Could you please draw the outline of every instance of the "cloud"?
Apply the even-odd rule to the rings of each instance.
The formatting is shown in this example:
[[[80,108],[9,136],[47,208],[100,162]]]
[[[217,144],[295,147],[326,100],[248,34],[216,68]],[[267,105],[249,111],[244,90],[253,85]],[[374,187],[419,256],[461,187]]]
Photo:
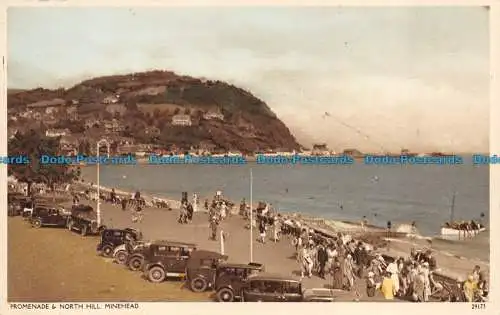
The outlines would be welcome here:
[[[9,12],[9,66],[8,81],[10,87],[50,87],[69,86],[89,77],[141,71],[148,69],[166,69],[189,75],[224,80],[249,90],[269,104],[301,140],[326,142],[333,148],[357,147],[364,150],[380,150],[380,146],[394,151],[406,147],[415,150],[486,151],[488,147],[489,96],[489,36],[487,11],[480,8],[421,8],[254,8],[132,9],[17,9]],[[325,110],[333,115],[330,119],[321,118]]]

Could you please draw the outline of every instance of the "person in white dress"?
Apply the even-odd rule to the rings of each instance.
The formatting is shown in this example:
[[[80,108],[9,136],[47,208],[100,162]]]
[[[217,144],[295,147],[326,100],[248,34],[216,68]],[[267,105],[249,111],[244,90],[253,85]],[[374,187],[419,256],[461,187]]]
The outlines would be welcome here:
[[[274,217],[273,228],[274,236],[273,238],[274,242],[278,242],[279,240],[279,233],[281,229],[281,225],[278,217]]]
[[[226,218],[227,214],[227,207],[225,202],[222,202],[220,209],[220,214],[223,221]]]
[[[198,211],[198,206],[199,202],[198,197],[196,193],[194,193],[193,196],[193,202],[192,204],[193,208],[193,212],[198,212],[199,210]]]
[[[311,256],[310,248],[309,250],[307,247],[308,246],[304,246],[302,250],[302,254],[301,256],[302,262],[301,275],[302,279],[304,277],[304,273],[306,273],[309,278],[312,276],[312,271],[314,266],[314,262]]]

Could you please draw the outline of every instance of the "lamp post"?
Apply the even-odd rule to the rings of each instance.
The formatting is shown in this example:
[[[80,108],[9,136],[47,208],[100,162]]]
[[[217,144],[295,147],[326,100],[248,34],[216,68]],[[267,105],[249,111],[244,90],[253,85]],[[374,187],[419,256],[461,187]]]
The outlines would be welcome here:
[[[101,225],[101,221],[100,200],[100,147],[103,142],[106,145],[108,158],[109,158],[110,148],[110,144],[107,140],[103,138],[97,142],[97,224],[99,228]]]
[[[250,169],[250,262],[253,262],[253,178],[252,169]]]
[[[225,249],[224,244],[225,246],[224,242],[225,242],[224,232],[222,229],[220,232],[220,252],[223,256],[225,253]]]

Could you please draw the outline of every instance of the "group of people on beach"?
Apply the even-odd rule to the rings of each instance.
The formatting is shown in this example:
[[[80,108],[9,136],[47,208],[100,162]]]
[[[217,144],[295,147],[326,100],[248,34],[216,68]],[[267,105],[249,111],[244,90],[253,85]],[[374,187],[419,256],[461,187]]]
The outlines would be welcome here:
[[[463,234],[464,238],[471,238],[478,234],[483,226],[481,223],[474,220],[469,220],[471,221],[461,221],[447,222],[442,226],[445,228],[457,230],[461,232]],[[484,213],[480,215],[484,216]]]
[[[478,265],[464,283],[459,279],[457,287],[446,287],[446,283],[435,280],[435,272],[439,271],[436,259],[431,250],[412,250],[407,258],[398,257],[394,260],[375,253],[372,245],[362,241],[356,241],[349,234],[339,233],[333,237],[328,237],[312,229],[301,225],[300,221],[280,216],[273,216],[280,227],[280,234],[290,236],[302,277],[310,277],[316,275],[323,279],[331,277],[331,288],[351,291],[355,291],[356,297],[362,294],[356,290],[356,279],[365,279],[367,297],[374,297],[379,290],[386,300],[397,298],[418,302],[425,302],[438,299],[453,301],[481,301],[488,293],[486,279]]]

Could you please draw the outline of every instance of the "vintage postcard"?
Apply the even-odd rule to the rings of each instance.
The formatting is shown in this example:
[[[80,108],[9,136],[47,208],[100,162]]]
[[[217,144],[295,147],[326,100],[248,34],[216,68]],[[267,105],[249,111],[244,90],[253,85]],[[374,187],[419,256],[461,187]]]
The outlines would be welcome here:
[[[228,313],[277,312],[343,312],[389,311],[395,301],[404,312],[450,311],[494,314],[497,292],[493,269],[494,211],[499,211],[494,192],[494,165],[500,162],[491,132],[496,121],[492,94],[495,62],[492,26],[500,9],[492,3],[418,5],[409,3],[399,6],[331,3],[303,6],[281,3],[207,6],[128,3],[117,6],[109,2],[77,6],[70,3],[15,3],[6,9],[6,45],[3,60],[6,82],[6,129],[2,157],[5,188],[4,249],[6,284],[2,309],[9,313],[132,312]]]

